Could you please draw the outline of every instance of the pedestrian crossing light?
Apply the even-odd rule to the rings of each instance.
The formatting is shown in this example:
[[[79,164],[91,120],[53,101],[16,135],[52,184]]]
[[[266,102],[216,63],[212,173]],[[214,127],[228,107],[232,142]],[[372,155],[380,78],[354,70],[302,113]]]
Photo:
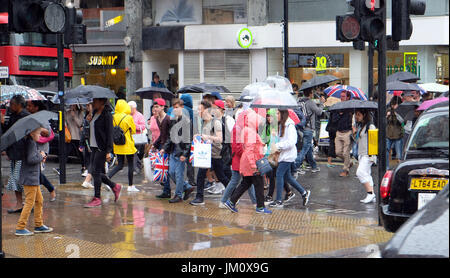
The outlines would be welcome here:
[[[359,7],[358,5],[359,10],[361,30],[361,35],[360,37],[363,41],[374,42],[377,40],[381,39],[384,33],[385,27],[383,16],[383,12],[385,11],[385,0],[360,0]]]
[[[409,40],[412,34],[413,30],[412,22],[409,15],[424,15],[426,8],[426,3],[422,0],[395,0],[392,4],[392,38],[394,41]]]

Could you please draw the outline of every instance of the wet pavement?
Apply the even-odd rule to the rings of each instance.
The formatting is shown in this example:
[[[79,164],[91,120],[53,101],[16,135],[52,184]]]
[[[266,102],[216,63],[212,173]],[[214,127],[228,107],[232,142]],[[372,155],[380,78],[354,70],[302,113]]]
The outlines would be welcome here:
[[[135,176],[135,183],[140,192],[128,192],[124,188],[119,202],[115,203],[113,193],[102,189],[103,206],[99,208],[84,209],[83,205],[92,199],[94,189],[84,189],[81,185],[82,179],[78,165],[68,164],[67,185],[58,185],[58,177],[50,170],[57,164],[47,163],[46,175],[57,186],[57,202],[49,202],[49,193],[42,187],[44,198],[44,224],[54,228],[54,233],[22,238],[13,235],[19,214],[7,214],[7,208],[14,206],[15,198],[13,192],[5,192],[2,211],[3,225],[3,247],[7,257],[33,257],[129,258],[194,258],[198,257],[229,258],[239,257],[250,258],[278,258],[303,257],[312,258],[349,257],[356,258],[379,257],[379,250],[393,236],[378,225],[375,204],[363,204],[358,201],[365,197],[364,188],[355,177],[356,166],[351,169],[351,175],[346,178],[338,177],[341,167],[327,168],[325,163],[319,162],[321,171],[317,173],[308,172],[298,178],[301,184],[312,192],[310,202],[307,207],[303,207],[299,193],[282,209],[274,209],[272,215],[257,215],[246,193],[238,205],[239,213],[234,214],[227,210],[218,208],[220,195],[205,195],[205,207],[193,207],[187,202],[171,204],[166,200],[160,200],[154,197],[161,193],[161,185],[144,182],[141,175]],[[112,180],[127,185],[127,168],[123,169]],[[2,174],[8,173],[7,162],[3,160]],[[32,215],[27,229],[32,229]],[[377,172],[375,166],[372,170],[374,178]]]

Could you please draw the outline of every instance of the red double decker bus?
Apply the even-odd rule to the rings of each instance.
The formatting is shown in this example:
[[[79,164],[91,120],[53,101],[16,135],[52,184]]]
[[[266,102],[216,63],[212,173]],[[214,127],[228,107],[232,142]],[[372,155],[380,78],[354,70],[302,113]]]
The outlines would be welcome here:
[[[9,34],[3,33],[0,37],[0,67],[9,67],[9,79],[5,81],[9,86],[14,84],[23,85],[33,88],[57,88],[57,49],[54,42],[51,41],[56,37],[37,33]],[[73,70],[72,51],[69,49],[64,49],[64,65],[65,87],[70,87],[70,83],[73,76]],[[4,84],[4,80],[0,80]]]

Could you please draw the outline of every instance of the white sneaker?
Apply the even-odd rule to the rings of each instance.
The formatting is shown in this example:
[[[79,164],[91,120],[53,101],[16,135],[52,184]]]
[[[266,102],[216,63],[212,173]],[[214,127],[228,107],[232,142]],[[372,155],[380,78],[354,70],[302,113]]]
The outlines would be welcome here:
[[[83,181],[82,187],[90,189],[94,188],[94,186],[89,182],[85,181],[84,183]]]
[[[376,200],[375,194],[367,194],[366,198],[362,200],[360,200],[361,203],[365,203],[365,204],[373,202],[377,201]]]
[[[134,186],[134,185],[132,186],[128,186],[127,191],[130,192],[137,192],[141,191]]]
[[[82,174],[83,177],[87,177],[88,173],[88,170],[84,170]]]
[[[105,163],[105,173],[107,174],[109,171],[108,163],[106,161]]]
[[[222,202],[219,203],[219,208],[224,209],[226,208],[225,204]]]
[[[217,195],[222,194],[225,189],[225,186],[221,183],[217,183],[215,188],[213,188],[215,189],[211,191],[211,194],[213,194]]]

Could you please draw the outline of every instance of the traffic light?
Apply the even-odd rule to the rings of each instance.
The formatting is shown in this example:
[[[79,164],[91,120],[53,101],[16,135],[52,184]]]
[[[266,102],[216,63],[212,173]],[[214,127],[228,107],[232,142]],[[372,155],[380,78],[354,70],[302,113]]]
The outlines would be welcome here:
[[[360,36],[361,40],[371,42],[381,39],[384,33],[385,27],[383,16],[383,14],[386,8],[384,0],[360,0],[357,5],[359,10],[361,32]]]
[[[379,39],[381,39],[384,32],[385,24],[384,25],[383,13],[385,10],[385,0],[351,0],[347,2],[353,9],[352,15],[351,12],[346,15],[336,17],[336,40],[343,42],[353,42],[354,49],[361,50],[365,50],[365,41],[370,42],[374,42]]]
[[[392,4],[392,38],[394,41],[409,40],[412,34],[413,28],[412,23],[410,19],[410,15],[424,15],[426,7],[426,2],[419,0],[394,0]]]
[[[66,7],[66,15],[67,13],[66,24],[67,28],[64,34],[64,42],[66,45],[75,44],[86,44],[86,25],[82,24],[83,19],[83,15],[81,10],[79,9]]]
[[[52,33],[60,33],[64,32],[66,17],[64,6],[58,2],[54,1],[47,1],[25,0],[20,1],[14,0],[9,0],[8,23],[8,28],[10,32],[19,33],[30,32],[34,32],[47,34]]]

